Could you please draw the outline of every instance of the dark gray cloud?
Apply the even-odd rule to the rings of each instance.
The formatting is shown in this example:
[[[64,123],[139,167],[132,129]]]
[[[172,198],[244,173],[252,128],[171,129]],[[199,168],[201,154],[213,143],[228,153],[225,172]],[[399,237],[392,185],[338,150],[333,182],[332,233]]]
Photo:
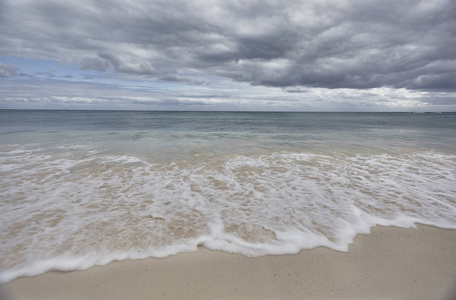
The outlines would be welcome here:
[[[21,72],[20,74],[19,72],[19,77],[30,78],[34,77],[33,76],[29,74]]]
[[[131,74],[138,75],[154,75],[158,73],[152,65],[150,61],[144,59],[134,58],[127,61],[120,58],[112,54],[108,53],[99,53],[98,56],[114,68],[116,72]]]
[[[47,76],[47,78],[55,78],[58,76],[55,73],[58,71],[54,68],[53,68],[48,71],[44,71],[46,72],[40,71],[34,73],[37,75]]]
[[[111,66],[111,64],[108,60],[98,57],[85,57],[80,61],[79,65],[79,69],[84,70],[96,70],[104,72],[105,71]]]
[[[159,77],[158,79],[165,81],[175,82],[179,82],[188,83],[196,85],[206,85],[210,84],[206,81],[204,80],[199,80],[192,78],[188,78],[174,74],[169,74]]]
[[[216,75],[255,85],[278,87],[310,87],[363,89],[385,87],[430,90],[456,90],[456,0],[386,0],[382,1],[366,0],[320,0],[263,1],[257,0],[237,1],[137,1],[115,0],[57,1],[53,0],[31,1],[11,1],[2,2],[0,24],[0,54],[15,55],[76,63],[80,69],[105,71],[111,68],[118,74],[202,84],[201,80],[191,78],[192,74]],[[9,76],[5,66],[0,68],[2,76]]]

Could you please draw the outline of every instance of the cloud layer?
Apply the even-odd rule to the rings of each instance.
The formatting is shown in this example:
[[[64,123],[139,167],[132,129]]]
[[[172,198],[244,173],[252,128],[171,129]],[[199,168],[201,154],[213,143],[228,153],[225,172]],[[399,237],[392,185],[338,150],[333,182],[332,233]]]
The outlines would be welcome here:
[[[415,90],[385,88],[363,89],[336,89],[314,88],[266,88],[259,86],[251,86],[246,83],[237,83],[235,88],[224,88],[225,82],[208,85],[176,85],[170,82],[170,88],[163,88],[163,84],[150,82],[146,85],[128,86],[117,84],[102,84],[89,81],[85,82],[57,80],[45,77],[41,79],[7,80],[0,80],[0,108],[57,109],[95,109],[146,110],[192,110],[203,111],[207,110],[226,111],[240,110],[247,111],[452,111],[456,110],[456,92],[434,92]]]
[[[7,0],[0,2],[0,55],[12,55],[58,61],[77,65],[82,70],[112,71],[121,76],[134,77],[146,80],[162,80],[203,85],[208,83],[201,76],[219,76],[254,85],[286,88],[290,91],[300,87],[368,89],[385,87],[432,91],[454,91],[456,87],[456,2],[452,0],[376,1],[369,0],[287,1],[161,1],[81,0],[77,1],[49,0]],[[17,75],[14,66],[1,64],[0,76],[5,78]]]

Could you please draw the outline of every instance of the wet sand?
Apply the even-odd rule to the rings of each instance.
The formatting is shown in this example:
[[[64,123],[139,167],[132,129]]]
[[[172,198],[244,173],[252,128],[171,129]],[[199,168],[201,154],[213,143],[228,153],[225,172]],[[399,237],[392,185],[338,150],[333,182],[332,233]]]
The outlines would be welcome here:
[[[392,227],[374,227],[370,235],[358,235],[345,253],[323,248],[304,250],[295,255],[267,256],[256,258],[248,258],[240,255],[208,250],[202,247],[195,253],[185,253],[163,259],[148,258],[144,260],[116,262],[100,267],[94,267],[84,271],[64,272],[51,272],[35,277],[17,279],[0,287],[0,299],[183,299],[449,299],[456,299],[456,231],[418,225],[417,229],[407,229]]]

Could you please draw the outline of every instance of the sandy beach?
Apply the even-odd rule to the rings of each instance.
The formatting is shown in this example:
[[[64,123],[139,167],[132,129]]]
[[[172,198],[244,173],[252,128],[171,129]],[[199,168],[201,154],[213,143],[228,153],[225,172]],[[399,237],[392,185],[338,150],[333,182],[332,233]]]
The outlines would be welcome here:
[[[31,278],[20,278],[1,286],[0,299],[453,299],[456,295],[456,231],[442,229],[419,225],[416,230],[391,227],[374,227],[370,235],[358,235],[347,253],[339,252],[324,248],[305,250],[295,255],[267,256],[256,258],[248,258],[240,255],[208,250],[202,247],[196,253],[185,253],[163,259],[152,258],[143,260],[115,262],[101,267],[94,267],[84,271],[64,272],[51,272]]]

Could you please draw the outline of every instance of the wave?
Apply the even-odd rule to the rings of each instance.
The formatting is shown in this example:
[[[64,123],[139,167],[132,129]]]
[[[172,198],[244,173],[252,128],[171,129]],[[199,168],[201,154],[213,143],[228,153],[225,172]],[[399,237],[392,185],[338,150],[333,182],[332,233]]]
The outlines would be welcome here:
[[[3,148],[0,157],[0,193],[2,214],[0,240],[1,269],[0,282],[4,283],[20,276],[33,276],[52,270],[78,270],[119,260],[152,257],[164,257],[182,252],[196,251],[198,246],[251,256],[290,254],[306,249],[322,246],[344,252],[357,234],[366,233],[375,225],[411,227],[418,223],[456,230],[456,155],[429,152],[398,154],[347,155],[335,152],[331,155],[322,155],[315,153],[277,152],[265,155],[200,155],[194,160],[177,160],[166,162],[150,162],[140,157],[129,155],[111,155],[91,146],[60,147],[49,149],[22,146],[13,148]]]

